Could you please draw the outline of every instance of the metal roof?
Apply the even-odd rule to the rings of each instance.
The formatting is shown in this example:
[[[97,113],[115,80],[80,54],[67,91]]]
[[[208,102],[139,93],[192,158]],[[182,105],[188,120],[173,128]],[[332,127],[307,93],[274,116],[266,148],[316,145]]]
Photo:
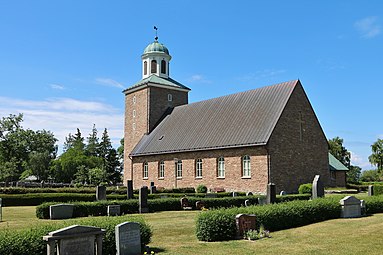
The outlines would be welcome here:
[[[344,165],[334,156],[330,153],[328,153],[329,155],[329,164],[330,170],[335,171],[348,171],[349,169]]]
[[[135,156],[200,150],[215,149],[256,145],[265,145],[267,142],[290,96],[296,85],[301,86],[299,80],[295,80],[270,86],[208,100],[181,106],[175,107],[171,114],[166,117],[150,134],[144,136],[129,155]]]
[[[189,90],[191,89],[174,80],[170,78],[166,78],[160,77],[154,74],[153,74],[148,77],[144,79],[141,80],[123,91],[124,93],[128,93],[133,90],[142,86],[148,85],[149,83],[152,84],[165,85],[163,86],[171,87],[177,89]]]

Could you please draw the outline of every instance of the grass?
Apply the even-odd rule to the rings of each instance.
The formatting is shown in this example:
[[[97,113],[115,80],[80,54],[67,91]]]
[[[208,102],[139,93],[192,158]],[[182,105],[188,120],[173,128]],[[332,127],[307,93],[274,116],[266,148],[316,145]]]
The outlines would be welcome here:
[[[382,254],[382,250],[381,237],[383,233],[383,214],[378,214],[368,217],[353,219],[339,219],[313,224],[298,228],[280,231],[271,233],[272,238],[253,241],[239,240],[223,242],[215,242],[209,243],[197,241],[195,234],[195,218],[199,212],[195,211],[188,211],[178,212],[172,211],[170,212],[162,212],[144,215],[145,220],[150,224],[153,230],[153,237],[150,246],[157,254],[166,255],[172,255],[205,254],[209,255],[222,254],[238,255],[253,254],[345,254]],[[48,220],[40,220],[35,217],[35,207],[5,207],[3,210],[3,222],[0,223],[0,231],[6,228],[17,229],[28,228],[35,224],[45,224],[51,222]]]

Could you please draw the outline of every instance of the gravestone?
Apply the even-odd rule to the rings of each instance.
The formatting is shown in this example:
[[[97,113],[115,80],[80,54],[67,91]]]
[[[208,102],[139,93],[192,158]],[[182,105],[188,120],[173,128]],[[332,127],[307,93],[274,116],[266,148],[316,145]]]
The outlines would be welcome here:
[[[237,197],[238,196],[237,192],[232,191],[234,192],[232,192],[232,197]]]
[[[166,195],[161,195],[160,198],[161,198],[165,199],[169,197]]]
[[[49,207],[50,217],[51,221],[53,219],[65,219],[72,218],[73,214],[73,210],[74,206],[73,204],[55,204],[57,205],[52,205]]]
[[[321,180],[320,175],[316,175],[314,178],[312,185],[312,199],[315,199],[320,197],[324,197],[324,186],[322,181]]]
[[[2,198],[0,198],[0,223],[2,220]]]
[[[139,191],[139,213],[147,213],[149,212],[148,203],[148,190],[147,186],[142,186]]]
[[[352,218],[361,217],[361,201],[355,197],[353,196],[347,196],[339,201],[342,207],[341,216],[343,218]]]
[[[253,196],[253,193],[252,192],[248,192],[247,191],[246,196]]]
[[[267,195],[266,200],[267,204],[271,204],[276,202],[276,187],[274,183],[269,183],[267,186]]]
[[[287,192],[282,190],[280,193],[280,196],[284,196],[287,195]]]
[[[150,194],[155,194],[156,192],[156,186],[151,186],[150,189]]]
[[[217,194],[215,193],[206,193],[205,197],[208,198],[217,198]]]
[[[108,205],[107,210],[107,215],[110,216],[119,216],[120,214],[120,210],[121,206],[119,205]]]
[[[185,197],[184,197],[180,199],[181,207],[182,209],[187,210],[191,210],[192,208],[192,207],[189,202],[189,200]]]
[[[256,217],[255,215],[243,214],[238,214],[237,213],[236,218],[237,237],[238,239],[243,238],[245,232],[249,231],[250,230],[256,230]]]
[[[203,210],[201,209],[205,207],[205,203],[202,201],[197,201],[196,204],[196,209],[199,210]]]
[[[133,197],[133,182],[132,180],[128,180],[127,183],[127,199],[133,199],[134,195]]]
[[[369,185],[368,188],[368,196],[374,196],[374,186],[373,185]]]
[[[153,181],[150,183],[150,187],[155,186]]]
[[[249,199],[246,199],[245,202],[245,206],[247,207],[251,205],[251,203]]]
[[[361,209],[361,214],[362,216],[366,216],[366,205],[364,200],[360,200],[361,204],[360,203]]]
[[[104,186],[97,186],[96,189],[96,200],[98,201],[102,200],[106,200],[106,187]]]
[[[54,255],[56,250],[58,255],[102,255],[102,237],[106,231],[102,229],[97,227],[96,227],[74,225],[54,231],[45,236],[43,236],[43,240],[47,241],[47,255]]]
[[[125,222],[120,224],[115,227],[115,237],[116,243],[117,255],[141,255],[141,243],[140,228],[140,224],[135,222]]]

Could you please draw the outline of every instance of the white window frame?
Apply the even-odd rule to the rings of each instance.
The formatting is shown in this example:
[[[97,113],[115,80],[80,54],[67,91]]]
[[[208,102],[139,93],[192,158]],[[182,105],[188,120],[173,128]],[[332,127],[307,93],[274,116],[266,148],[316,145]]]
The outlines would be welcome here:
[[[172,94],[168,94],[168,101],[171,102],[173,101],[173,97]]]
[[[164,176],[165,164],[163,160],[161,162],[160,160],[159,167],[159,178],[164,178]]]
[[[148,178],[148,162],[144,162],[143,165],[143,178],[146,179]]]
[[[217,177],[220,178],[224,178],[225,176],[225,166],[224,157],[222,156],[217,159]]]
[[[251,177],[251,159],[249,155],[246,155],[242,157],[242,176],[245,177]]]
[[[202,159],[197,159],[196,161],[195,168],[196,166],[195,177],[198,178],[202,178],[202,173],[203,163]]]
[[[182,178],[182,160],[178,160],[176,163],[176,177],[178,178]]]

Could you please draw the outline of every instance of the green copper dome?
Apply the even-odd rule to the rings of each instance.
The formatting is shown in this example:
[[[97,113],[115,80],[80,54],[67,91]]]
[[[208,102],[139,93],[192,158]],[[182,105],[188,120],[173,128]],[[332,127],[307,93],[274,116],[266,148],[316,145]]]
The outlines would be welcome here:
[[[167,53],[165,54],[169,55],[169,52],[166,46],[161,43],[157,42],[159,41],[154,41],[154,42],[150,44],[144,49],[144,53],[142,54],[146,54],[152,52],[158,52]]]

